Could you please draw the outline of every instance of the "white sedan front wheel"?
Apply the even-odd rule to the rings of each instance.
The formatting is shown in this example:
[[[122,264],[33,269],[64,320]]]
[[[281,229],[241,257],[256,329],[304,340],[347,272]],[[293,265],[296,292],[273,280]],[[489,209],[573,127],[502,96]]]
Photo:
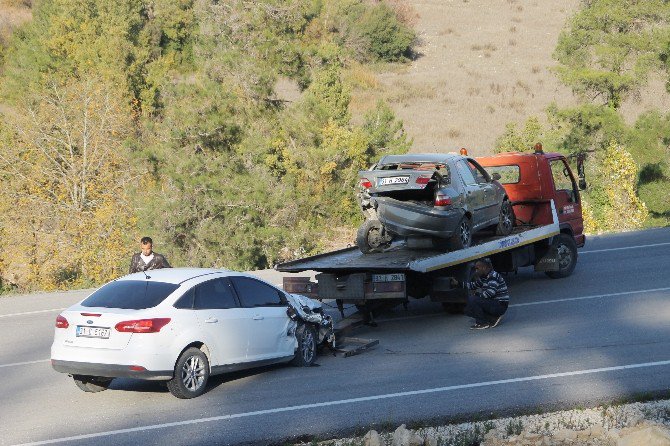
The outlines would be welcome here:
[[[310,324],[300,324],[296,330],[296,337],[298,341],[298,347],[294,358],[292,364],[297,366],[306,367],[313,365],[317,354],[317,334],[315,328]]]
[[[184,351],[179,358],[175,366],[174,376],[167,384],[169,390],[175,397],[183,399],[188,399],[196,397],[204,393],[209,376],[209,364],[206,356],[199,348],[191,347]]]

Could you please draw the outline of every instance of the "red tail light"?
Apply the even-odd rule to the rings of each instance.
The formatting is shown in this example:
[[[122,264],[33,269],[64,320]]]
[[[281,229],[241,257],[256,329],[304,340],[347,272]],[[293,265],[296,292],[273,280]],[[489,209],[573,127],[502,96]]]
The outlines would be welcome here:
[[[447,206],[452,204],[451,198],[445,195],[441,194],[437,194],[435,199],[434,206]]]
[[[65,329],[69,327],[69,323],[66,318],[61,315],[58,315],[56,321],[56,325],[55,323],[56,328],[61,328]]]
[[[372,188],[372,183],[366,178],[361,178],[360,181],[360,186],[364,188],[364,189],[368,189]]]
[[[425,185],[429,183],[431,179],[431,177],[429,176],[421,176],[416,179],[416,184],[420,184]]]
[[[166,325],[170,322],[171,318],[155,318],[153,319],[149,319],[133,320],[120,322],[115,325],[115,329],[120,332],[137,333],[153,333],[158,332]]]

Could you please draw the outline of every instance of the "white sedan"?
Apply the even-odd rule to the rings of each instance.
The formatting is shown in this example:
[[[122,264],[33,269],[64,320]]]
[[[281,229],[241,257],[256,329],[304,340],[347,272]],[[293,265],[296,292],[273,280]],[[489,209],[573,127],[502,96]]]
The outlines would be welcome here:
[[[289,294],[248,274],[217,269],[177,268],[156,270],[128,275],[104,285],[81,302],[65,310],[57,317],[54,340],[51,351],[51,364],[56,371],[70,374],[79,388],[87,392],[104,391],[115,377],[123,377],[166,381],[170,392],[178,398],[192,398],[203,394],[209,375],[290,361],[299,366],[310,366],[314,362],[318,344],[333,341],[332,319],[324,313],[319,303],[303,296]]]

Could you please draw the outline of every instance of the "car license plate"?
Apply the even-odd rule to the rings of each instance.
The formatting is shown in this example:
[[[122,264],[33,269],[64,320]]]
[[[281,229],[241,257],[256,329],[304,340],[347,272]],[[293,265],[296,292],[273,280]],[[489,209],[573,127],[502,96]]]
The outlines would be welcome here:
[[[110,336],[110,328],[101,327],[77,326],[76,333],[76,337],[82,337],[97,338],[108,339]]]
[[[377,283],[382,282],[405,282],[405,274],[401,273],[396,273],[392,274],[372,274],[372,281]]]
[[[380,186],[397,184],[408,184],[409,182],[409,176],[398,176],[394,177],[390,177],[380,178],[379,180],[379,184]]]

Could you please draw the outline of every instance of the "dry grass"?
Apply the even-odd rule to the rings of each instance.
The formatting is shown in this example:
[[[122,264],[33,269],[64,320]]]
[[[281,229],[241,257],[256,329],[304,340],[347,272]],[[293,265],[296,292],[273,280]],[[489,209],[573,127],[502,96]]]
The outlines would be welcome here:
[[[493,82],[489,85],[490,94],[499,95],[503,92],[504,88],[501,84]]]
[[[393,88],[387,97],[388,102],[406,104],[413,101],[425,99],[433,100],[436,96],[436,85],[414,83],[403,80],[396,82]]]
[[[517,45],[517,41],[514,39],[509,39],[508,41],[508,45],[513,47]]]
[[[462,133],[460,130],[452,128],[447,132],[447,136],[451,139],[455,139],[459,138],[462,134]]]
[[[356,63],[351,66],[347,71],[345,75],[348,81],[355,87],[363,89],[378,89],[380,85],[376,75],[370,70],[363,65]]]
[[[416,10],[410,3],[403,0],[388,0],[389,5],[390,4],[399,20],[406,25],[414,29],[420,17]]]
[[[541,67],[537,65],[533,65],[532,69],[531,67],[531,71],[533,74],[537,74],[540,73],[541,69]]]
[[[479,96],[481,93],[481,91],[479,87],[469,87],[467,91],[468,96]]]
[[[520,17],[516,16],[511,18],[512,22],[517,23],[521,23],[522,21],[522,19]]]
[[[512,26],[509,28],[509,32],[511,33],[515,33],[517,32],[517,28],[516,26]]]

